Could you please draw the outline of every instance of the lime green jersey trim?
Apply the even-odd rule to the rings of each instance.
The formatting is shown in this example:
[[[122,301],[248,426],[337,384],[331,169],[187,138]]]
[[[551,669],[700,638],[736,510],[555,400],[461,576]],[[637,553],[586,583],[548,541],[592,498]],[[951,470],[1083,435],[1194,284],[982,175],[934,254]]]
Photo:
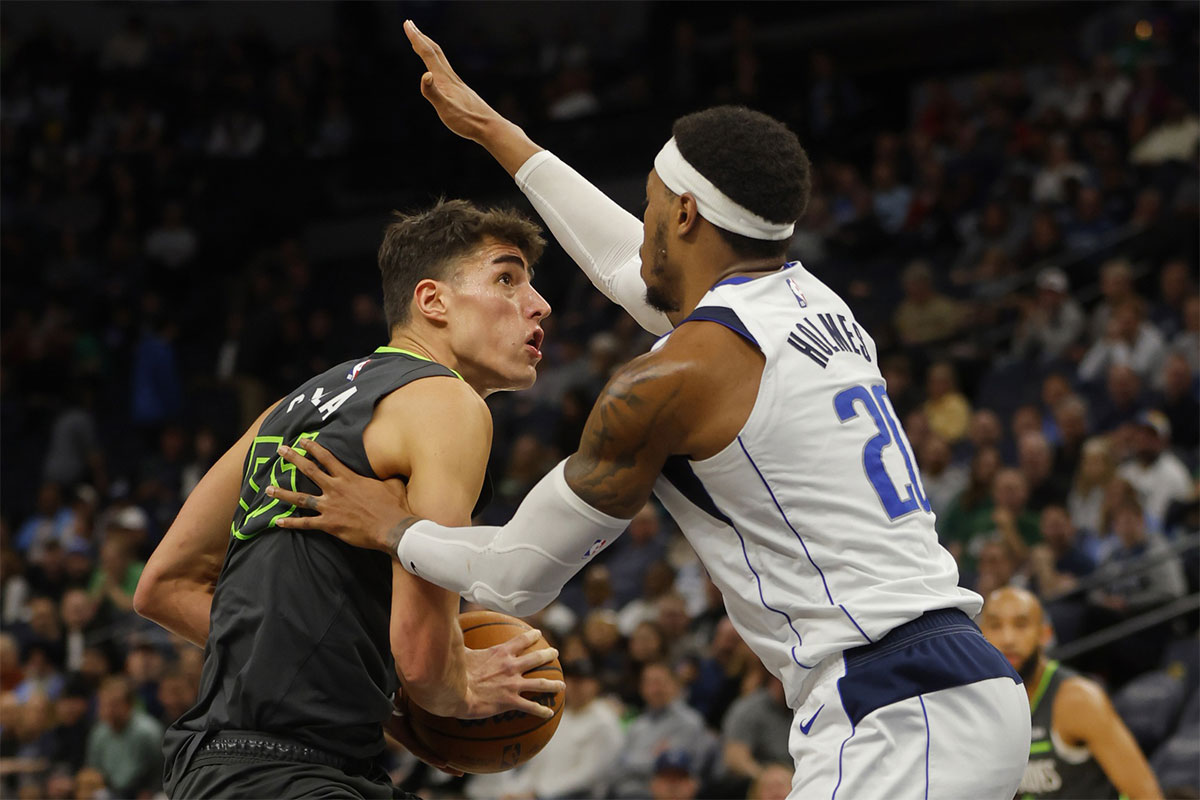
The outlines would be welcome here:
[[[1038,706],[1052,678],[1059,666],[1059,662],[1051,659],[1047,661],[1037,688],[1031,701],[1031,714],[1036,712]]]
[[[427,357],[405,349],[388,346],[380,346],[374,351],[377,353],[394,353],[403,354],[425,361],[432,363],[438,363]],[[458,378],[465,381],[461,374],[452,368],[446,367]]]
[[[1053,744],[1049,741],[1039,741],[1031,743],[1030,754],[1033,755],[1052,751]]]

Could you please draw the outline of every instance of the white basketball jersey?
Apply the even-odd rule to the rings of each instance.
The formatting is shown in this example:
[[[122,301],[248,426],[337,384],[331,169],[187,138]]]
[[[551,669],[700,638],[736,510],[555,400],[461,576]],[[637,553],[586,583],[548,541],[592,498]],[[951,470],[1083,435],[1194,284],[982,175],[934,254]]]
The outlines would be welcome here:
[[[766,358],[755,406],[737,438],[719,454],[699,462],[673,456],[656,484],[655,493],[679,525],[724,596],[729,617],[745,641],[783,683],[790,703],[796,700],[806,676],[824,658],[877,641],[889,630],[932,609],[959,608],[974,618],[982,607],[981,597],[958,586],[958,571],[952,556],[940,546],[911,448],[886,394],[874,343],[841,298],[795,262],[759,279],[733,278],[715,286],[688,319],[720,322],[754,342]]]

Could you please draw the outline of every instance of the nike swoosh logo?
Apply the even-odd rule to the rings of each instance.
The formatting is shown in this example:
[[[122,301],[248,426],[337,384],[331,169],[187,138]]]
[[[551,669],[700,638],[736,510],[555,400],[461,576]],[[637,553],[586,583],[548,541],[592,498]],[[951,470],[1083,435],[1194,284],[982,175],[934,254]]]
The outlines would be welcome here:
[[[807,722],[802,722],[799,727],[803,735],[808,735],[816,718],[824,707],[824,703],[808,720]]]

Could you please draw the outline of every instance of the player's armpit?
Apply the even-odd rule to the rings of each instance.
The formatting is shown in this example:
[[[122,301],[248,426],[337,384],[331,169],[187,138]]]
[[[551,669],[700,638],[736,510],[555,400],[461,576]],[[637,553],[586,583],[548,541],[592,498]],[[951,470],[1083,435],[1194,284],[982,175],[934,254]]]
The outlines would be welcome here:
[[[140,577],[133,601],[135,612],[203,648],[207,639],[213,590],[221,569],[230,534],[230,526],[242,487],[244,460],[253,440],[264,420],[277,404],[272,404],[210,469],[189,495],[181,510],[148,561]]]
[[[1125,796],[1139,800],[1163,797],[1157,781],[1136,741],[1115,710],[1104,691],[1091,681],[1078,676],[1065,681],[1056,698],[1053,713],[1056,731],[1070,744],[1081,743],[1088,748],[1114,786]]]
[[[691,363],[666,356],[659,352],[645,355],[633,360],[619,370],[602,392],[586,423],[578,451],[567,460],[565,470],[566,483],[579,497],[595,509],[615,517],[631,519],[647,501],[667,458],[677,451],[684,437],[684,415],[680,413]]]

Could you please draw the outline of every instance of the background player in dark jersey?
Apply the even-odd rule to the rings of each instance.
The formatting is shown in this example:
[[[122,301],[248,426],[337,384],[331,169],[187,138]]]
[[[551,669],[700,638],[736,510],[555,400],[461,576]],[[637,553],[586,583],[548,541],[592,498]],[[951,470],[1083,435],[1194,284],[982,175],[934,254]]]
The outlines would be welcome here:
[[[266,412],[197,485],[145,569],[135,599],[138,612],[207,649],[197,705],[173,725],[165,737],[167,786],[174,796],[330,796],[392,797],[393,788],[376,760],[384,748],[383,727],[390,719],[398,676],[409,698],[437,714],[479,718],[514,708],[545,717],[553,713],[519,693],[558,691],[562,682],[523,678],[522,673],[556,655],[552,648],[519,655],[537,637],[535,631],[489,650],[467,651],[457,624],[458,596],[393,567],[386,556],[344,546],[332,537],[279,530],[279,519],[307,512],[266,496],[268,486],[311,487],[279,454],[281,448],[318,440],[358,473],[406,483],[410,502],[425,515],[449,525],[467,525],[483,485],[491,438],[491,417],[483,397],[496,390],[527,388],[534,382],[547,303],[531,286],[532,267],[543,246],[539,227],[514,212],[480,210],[465,201],[450,201],[390,224],[379,252],[390,344],[314,377]]]
[[[1032,737],[1030,756],[1018,798],[1115,798],[1119,795],[1132,798],[1162,798],[1162,793],[1142,752],[1100,686],[1053,660],[1044,653],[1053,631],[1037,598],[1026,590],[1007,586],[990,593],[978,622],[983,633],[1008,659],[1021,676],[1031,701]]]

